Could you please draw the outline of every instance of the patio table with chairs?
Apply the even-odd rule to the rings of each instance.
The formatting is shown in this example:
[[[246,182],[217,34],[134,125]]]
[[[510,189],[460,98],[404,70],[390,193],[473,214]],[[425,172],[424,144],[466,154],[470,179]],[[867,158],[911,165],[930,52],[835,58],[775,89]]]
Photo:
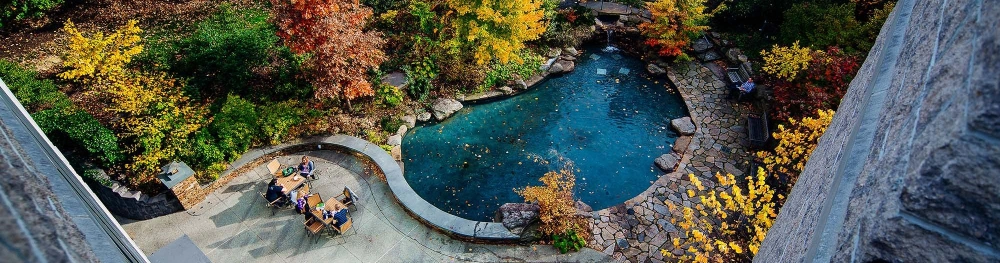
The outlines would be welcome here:
[[[299,175],[298,171],[285,172],[281,169],[281,164],[276,160],[272,160],[267,166],[268,170],[274,177],[276,184],[283,187],[286,197],[291,199],[282,206],[276,205],[280,200],[269,202],[267,206],[272,208],[272,215],[277,210],[291,210],[296,207],[299,212],[305,214],[304,229],[311,235],[316,235],[328,229],[342,235],[351,228],[353,221],[349,214],[349,206],[357,206],[357,197],[353,190],[345,186],[341,193],[324,201],[321,194],[315,191],[316,189],[309,185],[307,178]],[[340,222],[333,216],[341,210],[346,210],[346,220]],[[292,196],[288,196],[291,192],[295,192]]]

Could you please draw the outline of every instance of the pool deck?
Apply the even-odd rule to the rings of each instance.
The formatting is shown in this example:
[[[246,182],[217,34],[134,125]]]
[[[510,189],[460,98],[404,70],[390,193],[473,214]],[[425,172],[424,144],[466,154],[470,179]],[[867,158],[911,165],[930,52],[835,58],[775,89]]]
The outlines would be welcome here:
[[[598,211],[599,218],[592,220],[593,234],[589,246],[606,254],[621,262],[669,262],[676,261],[672,256],[683,254],[682,250],[673,247],[672,238],[685,236],[671,222],[671,218],[682,219],[681,207],[690,207],[700,202],[686,195],[688,188],[700,193],[712,190],[715,172],[731,173],[737,176],[743,175],[750,154],[740,141],[747,137],[743,126],[749,112],[748,103],[737,103],[726,100],[726,88],[724,82],[708,68],[696,63],[690,63],[682,69],[669,69],[668,75],[685,101],[697,128],[676,172],[662,175],[646,191],[622,204]],[[698,191],[687,179],[687,174],[696,174],[706,187],[706,191]],[[671,211],[665,203],[675,204],[678,210]],[[667,251],[665,257],[660,251]]]
[[[363,164],[353,155],[337,151],[321,150],[279,156],[278,160],[283,164],[295,164],[304,153],[316,162],[320,179],[312,182],[312,192],[318,192],[325,199],[339,194],[344,186],[348,186],[360,196],[359,206],[349,214],[354,221],[352,229],[341,235],[308,236],[303,226],[303,217],[292,210],[277,211],[273,216],[260,195],[270,177],[263,165],[236,177],[226,186],[209,195],[197,208],[149,220],[135,221],[118,218],[124,228],[146,254],[151,254],[185,234],[214,262],[480,262],[608,262],[609,256],[588,248],[576,253],[560,254],[551,245],[508,245],[476,244],[453,238],[416,220],[397,203],[387,183],[364,168]]]

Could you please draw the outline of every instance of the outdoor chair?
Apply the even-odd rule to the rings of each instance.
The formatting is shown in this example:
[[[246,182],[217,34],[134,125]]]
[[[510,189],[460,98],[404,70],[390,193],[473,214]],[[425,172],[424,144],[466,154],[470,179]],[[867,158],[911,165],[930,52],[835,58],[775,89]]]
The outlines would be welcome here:
[[[356,211],[357,198],[358,198],[356,194],[349,187],[345,186],[345,187],[340,195],[336,196],[337,197],[344,197],[342,198],[338,198],[343,204],[349,207],[354,206]]]
[[[313,236],[318,234],[323,230],[324,226],[324,224],[320,221],[313,217],[310,217],[305,220],[304,226],[307,231],[309,235]]]
[[[348,217],[348,220],[339,227],[339,228],[333,225],[330,225],[331,228],[335,230],[338,234],[343,235],[347,231],[351,229],[353,221],[352,218]]]
[[[281,166],[277,159],[273,159],[273,160],[269,162],[266,166],[269,172],[272,177],[277,177],[279,169],[280,171],[280,166]]]
[[[266,207],[271,208],[272,216],[276,213],[277,210],[284,210],[293,209],[294,207],[291,202],[287,201],[288,198],[284,196],[277,199],[273,201],[268,201],[267,198],[266,193],[261,192],[260,194],[261,198],[265,200]]]

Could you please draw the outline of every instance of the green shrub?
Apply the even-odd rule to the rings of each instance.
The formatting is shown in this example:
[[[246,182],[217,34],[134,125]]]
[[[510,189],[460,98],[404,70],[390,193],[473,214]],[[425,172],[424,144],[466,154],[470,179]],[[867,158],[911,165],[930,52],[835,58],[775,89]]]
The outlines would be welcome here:
[[[93,168],[91,169],[85,169],[82,174],[80,174],[83,178],[91,180],[100,184],[106,187],[112,187],[113,185],[111,179],[99,169]]]
[[[310,57],[310,54],[297,55],[285,46],[278,47],[278,61],[274,65],[272,77],[275,81],[274,87],[269,89],[271,99],[277,101],[293,99],[307,99],[312,97],[313,93],[313,89],[312,85],[305,76],[303,69],[304,62]],[[255,94],[251,96],[260,97]]]
[[[236,95],[229,95],[227,99],[219,111],[215,115],[209,128],[215,136],[219,150],[226,156],[225,160],[230,161],[234,160],[248,150],[252,143],[257,131],[257,126],[260,116],[257,112],[255,106],[247,100],[243,99]]]
[[[125,159],[124,154],[118,144],[118,139],[112,131],[102,125],[91,115],[81,110],[71,109],[48,109],[32,114],[32,117],[43,131],[45,133],[50,136],[57,136],[62,135],[72,143],[82,148],[92,157],[96,158],[100,163],[106,167],[116,164]]]
[[[62,109],[67,108],[72,105],[65,94],[59,91],[57,86],[50,80],[44,80],[38,79],[38,73],[32,70],[25,69],[13,62],[0,59],[0,76],[15,96],[26,109],[30,112],[36,112],[43,109],[54,108]]]
[[[225,155],[216,144],[216,140],[208,129],[203,128],[195,133],[193,137],[189,142],[190,144],[189,148],[190,150],[184,159],[184,162],[190,165],[197,170],[202,170],[216,163],[223,162],[225,159]]]
[[[790,45],[796,41],[801,41],[801,45],[810,47],[814,49],[823,50],[831,46],[836,46],[840,47],[849,53],[854,53],[860,50],[868,50],[871,44],[866,48],[862,47],[866,41],[860,36],[861,24],[855,20],[854,11],[856,5],[852,3],[836,4],[812,3],[801,3],[794,5],[784,13],[784,21],[781,26],[780,35],[780,42],[784,45]]]
[[[559,250],[560,252],[564,254],[570,251],[578,251],[582,248],[586,246],[586,241],[578,234],[574,230],[570,229],[566,233],[553,235],[553,246]]]
[[[524,59],[524,63],[518,64],[512,61],[505,64],[500,64],[498,61],[491,64],[490,69],[486,74],[485,80],[478,88],[479,92],[495,86],[504,84],[505,82],[513,79],[515,75],[520,76],[523,78],[529,78],[537,72],[542,63],[543,58],[529,51],[522,51],[519,56]]]
[[[383,131],[394,134],[399,128],[400,126],[404,125],[405,122],[400,119],[391,117],[392,116],[386,116],[381,119],[380,123]]]
[[[262,136],[272,145],[276,145],[280,143],[288,133],[289,129],[294,126],[298,125],[302,123],[302,118],[305,114],[301,104],[297,101],[286,101],[268,105],[264,105],[259,108],[261,116],[260,121],[258,124],[261,129]]]
[[[433,87],[432,81],[438,76],[438,70],[433,60],[429,57],[425,57],[424,59],[416,62],[409,66],[404,68],[406,75],[410,95],[418,100],[423,100],[429,93]]]
[[[0,27],[11,24],[12,22],[32,17],[40,17],[44,15],[46,11],[50,10],[63,3],[63,0],[13,0],[0,5]]]
[[[189,77],[189,94],[225,94],[229,92],[236,92],[243,95],[248,95],[244,89],[254,76],[253,69],[267,65],[272,55],[278,55],[280,45],[275,26],[268,21],[269,16],[267,11],[260,9],[249,9],[237,10],[224,3],[219,11],[211,17],[197,24],[195,32],[189,37],[179,40],[176,44],[176,55],[183,55],[171,68],[177,75]]]

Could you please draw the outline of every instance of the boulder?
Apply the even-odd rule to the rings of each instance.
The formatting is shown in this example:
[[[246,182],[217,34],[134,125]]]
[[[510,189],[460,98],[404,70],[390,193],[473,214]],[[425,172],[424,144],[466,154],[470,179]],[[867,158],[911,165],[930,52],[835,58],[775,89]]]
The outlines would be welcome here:
[[[547,71],[551,74],[558,74],[565,73],[566,71],[562,64],[560,63],[555,63],[550,66]]]
[[[408,127],[405,125],[400,125],[400,126],[395,134],[402,136],[406,136],[405,135],[408,130]]]
[[[579,53],[578,51],[575,47],[569,46],[571,47],[566,47],[562,49],[562,53],[572,56],[576,56],[580,54]]]
[[[398,134],[396,134],[388,137],[386,144],[392,146],[397,146],[401,144],[402,136]]]
[[[554,57],[549,59],[539,67],[539,70],[544,71],[550,71],[552,66],[554,65],[557,60],[557,57]]]
[[[405,125],[403,126],[408,126],[406,127],[411,128],[415,127],[416,121],[416,116],[412,115],[405,115],[407,116],[403,116],[402,119]]]
[[[405,90],[407,83],[407,79],[405,73],[401,72],[393,72],[383,76],[381,80],[386,83],[400,90]]]
[[[562,54],[562,50],[561,50],[557,48],[550,48],[548,52],[547,51],[546,56],[550,58],[554,58],[559,56]]]
[[[567,73],[575,70],[575,63],[572,61],[564,60],[559,62]]]
[[[432,114],[428,112],[425,112],[421,113],[416,116],[416,120],[421,122],[425,122],[430,120],[432,116]]]
[[[672,148],[673,151],[679,154],[683,154],[686,150],[688,147],[691,141],[692,137],[690,136],[681,136],[675,140],[675,142]]]
[[[593,217],[593,211],[592,207],[587,204],[582,202],[582,201],[577,200],[574,205],[576,209],[576,215],[580,217]]]
[[[439,98],[433,103],[432,107],[432,111],[434,116],[438,121],[442,121],[447,118],[459,110],[463,108],[463,105],[458,101],[454,99],[446,98]]]
[[[398,145],[394,146],[393,146],[390,151],[390,154],[394,160],[399,161],[401,161],[401,147]]]
[[[671,127],[677,131],[682,135],[693,135],[696,129],[696,127],[693,123],[690,117],[682,117],[684,118],[679,118],[671,121]]]
[[[659,66],[651,63],[647,65],[647,70],[650,74],[655,75],[662,75],[666,74],[666,70],[665,70]]]
[[[502,223],[505,227],[513,233],[519,235],[524,231],[524,229],[539,219],[539,214],[540,208],[537,204],[517,203],[505,203],[498,209],[494,218],[498,222]]]
[[[714,51],[708,51],[708,52],[700,54],[697,55],[698,59],[703,62],[707,62],[717,60],[721,58],[719,54]]]
[[[578,60],[576,59],[578,58],[574,56],[564,55],[560,57],[561,60],[574,61]]]
[[[504,94],[507,95],[512,94],[514,91],[511,87],[507,86],[502,86],[504,87],[500,87],[499,90],[500,91]]]
[[[514,88],[522,90],[526,90],[528,87],[527,83],[522,79],[519,78],[515,80],[515,83]]]
[[[676,154],[672,153],[667,153],[669,154],[664,154],[654,160],[654,163],[661,169],[665,172],[669,173],[674,171],[680,159]]]
[[[713,48],[714,46],[711,41],[704,37],[701,37],[692,42],[692,47],[696,53],[703,53]]]
[[[746,61],[746,57],[739,48],[732,48],[728,50],[727,50],[725,54],[728,59],[733,62],[739,61],[741,64],[745,59]]]

